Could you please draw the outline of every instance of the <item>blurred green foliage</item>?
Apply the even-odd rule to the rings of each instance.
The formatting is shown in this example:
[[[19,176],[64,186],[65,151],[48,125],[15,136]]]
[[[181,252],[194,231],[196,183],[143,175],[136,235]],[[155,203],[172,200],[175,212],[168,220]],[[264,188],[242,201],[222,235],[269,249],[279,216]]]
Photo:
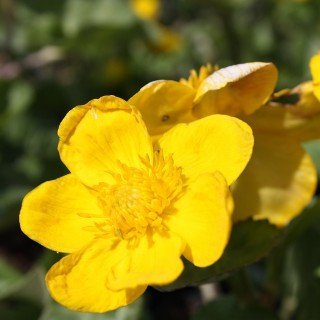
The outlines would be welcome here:
[[[217,299],[213,301],[207,305],[195,315],[194,320],[206,320],[210,319],[219,320],[231,319],[244,320],[277,320],[277,317],[275,316],[269,311],[265,309],[253,306],[246,308],[244,308],[239,305],[234,297],[230,296],[231,297],[224,297]]]
[[[55,1],[33,0],[0,0],[0,232],[0,319],[79,320],[124,319],[153,319],[142,300],[127,308],[105,315],[95,315],[71,312],[55,304],[48,295],[43,282],[45,270],[58,258],[56,253],[45,251],[22,235],[18,226],[18,217],[21,200],[26,193],[41,182],[58,177],[67,172],[58,158],[56,130],[62,118],[71,107],[102,95],[113,94],[127,99],[148,82],[160,78],[177,79],[188,74],[188,70],[209,62],[222,66],[251,61],[272,61],[278,66],[280,73],[279,88],[292,87],[310,78],[308,65],[310,56],[320,48],[320,0],[223,0],[162,0],[159,20],[142,20],[132,9],[128,0],[77,0]],[[314,204],[295,220],[286,232],[283,242],[267,259],[246,269],[246,282],[238,274],[220,283],[222,295],[196,314],[194,319],[282,319],[315,320],[320,318],[320,210],[316,198]],[[247,243],[247,256],[234,257],[235,267],[254,262],[261,257],[253,251],[261,244],[268,253],[277,235],[277,230],[264,231],[271,227],[263,224],[256,231],[257,243],[245,242],[246,226],[234,235],[234,248],[241,243]],[[315,141],[306,146],[320,170],[320,141]],[[255,293],[250,301],[243,301],[242,297],[249,283]],[[219,279],[219,266],[223,269],[225,259],[215,268]]]

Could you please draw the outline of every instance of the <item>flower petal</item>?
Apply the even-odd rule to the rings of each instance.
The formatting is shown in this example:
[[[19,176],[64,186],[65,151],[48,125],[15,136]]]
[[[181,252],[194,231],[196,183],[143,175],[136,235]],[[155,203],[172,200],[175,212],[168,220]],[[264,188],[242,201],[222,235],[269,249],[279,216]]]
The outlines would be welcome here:
[[[158,143],[166,156],[172,154],[176,166],[181,167],[184,175],[188,178],[195,179],[200,175],[206,173],[213,173],[217,171],[221,172],[230,185],[241,173],[250,159],[253,145],[253,138],[251,128],[239,119],[223,115],[213,115],[187,124],[179,124],[163,135]]]
[[[233,193],[235,204],[235,208],[234,217],[236,221],[245,219],[249,217],[256,219],[267,219],[272,223],[279,226],[286,226],[295,216],[299,214],[310,201],[314,194],[317,180],[316,170],[312,161],[308,155],[301,147],[299,143],[289,137],[269,134],[256,133],[255,136],[255,145],[252,158],[245,170],[233,187]]]
[[[197,266],[202,267],[209,266],[220,258],[227,244],[229,238],[232,222],[231,216],[233,205],[228,186],[223,176],[218,172],[211,174],[205,174],[200,176],[196,181],[189,185],[185,194],[174,204],[174,210],[170,216],[167,224],[170,229],[182,237],[186,242],[186,248],[183,254],[190,261]]]
[[[127,103],[122,99],[111,96],[106,96],[99,99],[95,99],[83,106],[76,107],[69,112],[60,125],[58,133],[60,140],[58,149],[62,160],[71,172],[77,176],[83,183],[92,186],[105,181],[110,181],[110,172],[117,173],[120,167],[118,161],[130,167],[138,167],[142,165],[140,157],[144,158],[148,155],[151,160],[153,152],[150,138],[139,114]]]
[[[139,109],[146,124],[149,132],[152,135],[158,135],[163,133],[178,123],[183,122],[189,122],[196,119],[192,116],[192,104],[195,94],[195,90],[181,83],[174,81],[159,80],[159,81],[152,82],[145,86],[129,100],[129,103],[133,105]]]
[[[313,79],[314,89],[314,93],[318,100],[320,101],[320,51],[319,53],[313,56],[310,62],[310,67]]]
[[[141,285],[165,285],[170,283],[176,279],[183,271],[183,264],[180,257],[184,249],[184,243],[181,238],[173,234],[166,232],[160,233],[162,234],[156,233],[143,237],[139,240],[139,244],[135,247],[124,257],[122,261],[117,263],[112,269],[107,280],[107,285],[110,289],[117,290],[128,288],[134,288]]]
[[[198,90],[195,101],[196,105],[194,109],[195,114],[199,117],[203,117],[212,114],[220,113],[234,116],[240,114],[251,114],[265,103],[269,98],[275,87],[278,73],[276,67],[271,63],[254,62],[236,65],[221,69],[215,72],[203,81]]]
[[[285,134],[290,136],[296,140],[301,142],[320,138],[320,104],[311,91],[307,91],[306,86],[311,83],[305,83],[300,86],[304,86],[304,93],[300,98],[299,102],[295,105],[284,105],[272,103],[262,107],[258,111],[251,115],[243,118],[253,129],[254,132],[271,133],[281,135]]]
[[[314,84],[310,81],[301,84],[292,90],[292,94],[299,94],[299,101],[294,105],[288,107],[290,112],[294,115],[298,117],[307,118],[312,118],[313,116],[320,115],[320,101],[316,98],[314,88]]]
[[[56,301],[70,309],[78,311],[95,312],[100,313],[113,310],[126,305],[132,302],[140,296],[145,290],[147,286],[143,286],[132,289],[127,289],[116,291],[109,290],[106,286],[106,280],[110,271],[111,267],[121,259],[122,255],[126,253],[126,248],[124,244],[115,245],[111,242],[104,239],[94,241],[82,250],[64,257],[50,269],[46,277],[46,282],[51,295]]]
[[[23,232],[30,238],[48,248],[60,252],[73,252],[79,250],[93,238],[93,234],[85,230],[86,228],[94,225],[95,219],[88,219],[89,215],[98,216],[103,214],[95,198],[71,173],[58,179],[46,182],[42,184],[32,191],[24,198],[20,214],[20,225]]]

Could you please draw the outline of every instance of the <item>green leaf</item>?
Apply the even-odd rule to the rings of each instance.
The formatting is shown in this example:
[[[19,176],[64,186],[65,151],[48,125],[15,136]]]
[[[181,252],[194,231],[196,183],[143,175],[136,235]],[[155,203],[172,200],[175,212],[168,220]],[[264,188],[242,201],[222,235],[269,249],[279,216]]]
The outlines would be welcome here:
[[[288,243],[293,241],[300,237],[304,232],[320,219],[320,203],[319,199],[314,199],[304,211],[293,220],[292,221],[288,227],[286,231],[286,236],[285,243]]]
[[[275,320],[278,318],[268,310],[262,308],[258,306],[248,306],[244,307],[239,305],[234,297],[223,297],[218,299],[211,302],[203,307],[191,320],[206,320],[210,319],[219,320],[229,320],[233,319],[242,320]]]
[[[156,288],[162,291],[171,291],[180,288],[192,285],[197,285],[217,281],[227,277],[229,274],[242,267],[253,263],[257,261],[269,253],[269,252],[278,242],[283,234],[283,230],[279,229],[265,221],[258,221],[247,220],[247,221],[238,223],[234,225],[230,241],[221,259],[216,263],[211,266],[204,268],[199,268],[187,261],[185,261],[185,268],[181,276],[173,283],[167,286],[157,287]]]
[[[0,299],[2,299],[7,297],[18,290],[24,282],[24,279],[22,275],[15,269],[2,259],[0,259]]]
[[[311,225],[301,233],[290,246],[286,248],[285,257],[285,263],[282,278],[282,282],[281,287],[284,294],[284,299],[283,312],[288,319],[295,314],[295,319],[300,320],[308,319],[309,320],[315,320],[319,319],[320,309],[319,300],[320,302],[320,279],[318,274],[320,263],[320,208],[317,204],[314,208],[314,212],[318,211],[318,219],[314,219]]]
[[[318,172],[320,175],[320,140],[316,140],[305,143],[304,146],[305,148],[312,158],[316,166]]]

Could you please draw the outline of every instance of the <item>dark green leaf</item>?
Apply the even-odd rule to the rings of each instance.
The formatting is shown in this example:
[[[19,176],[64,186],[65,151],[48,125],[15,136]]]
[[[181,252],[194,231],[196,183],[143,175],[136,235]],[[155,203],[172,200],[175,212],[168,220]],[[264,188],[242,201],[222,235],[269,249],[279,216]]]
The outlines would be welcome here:
[[[318,199],[314,199],[308,207],[299,215],[291,222],[286,231],[286,237],[285,242],[288,243],[293,241],[297,239],[309,228],[320,219],[320,202]]]
[[[286,259],[283,274],[283,282],[282,287],[284,292],[283,293],[285,297],[283,307],[283,313],[289,318],[290,315],[295,314],[297,320],[318,320],[320,312],[320,279],[318,276],[318,272],[320,264],[320,207],[316,206],[313,210],[318,210],[318,219],[313,221],[309,228],[304,230],[299,236],[286,250]]]
[[[0,303],[0,312],[1,320],[34,320],[38,319],[41,312],[41,310],[40,306],[31,302],[26,300],[8,299],[6,300],[2,300]]]
[[[318,173],[320,174],[320,140],[316,140],[305,143],[304,146],[305,148],[312,158],[317,168]]]

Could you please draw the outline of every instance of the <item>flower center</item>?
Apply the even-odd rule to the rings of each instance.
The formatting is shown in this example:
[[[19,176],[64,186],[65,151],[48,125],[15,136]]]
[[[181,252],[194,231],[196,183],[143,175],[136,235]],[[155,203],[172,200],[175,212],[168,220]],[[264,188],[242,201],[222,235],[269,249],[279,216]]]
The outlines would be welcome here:
[[[114,175],[116,183],[112,185],[103,184],[100,189],[99,198],[109,222],[113,227],[114,234],[124,239],[129,239],[139,237],[145,234],[147,230],[164,229],[163,220],[165,216],[166,210],[171,203],[173,199],[177,197],[182,190],[182,183],[181,170],[174,165],[172,157],[164,158],[161,153],[155,153],[153,164],[148,160],[143,160],[144,168],[140,169],[128,167],[121,163],[121,174]]]

